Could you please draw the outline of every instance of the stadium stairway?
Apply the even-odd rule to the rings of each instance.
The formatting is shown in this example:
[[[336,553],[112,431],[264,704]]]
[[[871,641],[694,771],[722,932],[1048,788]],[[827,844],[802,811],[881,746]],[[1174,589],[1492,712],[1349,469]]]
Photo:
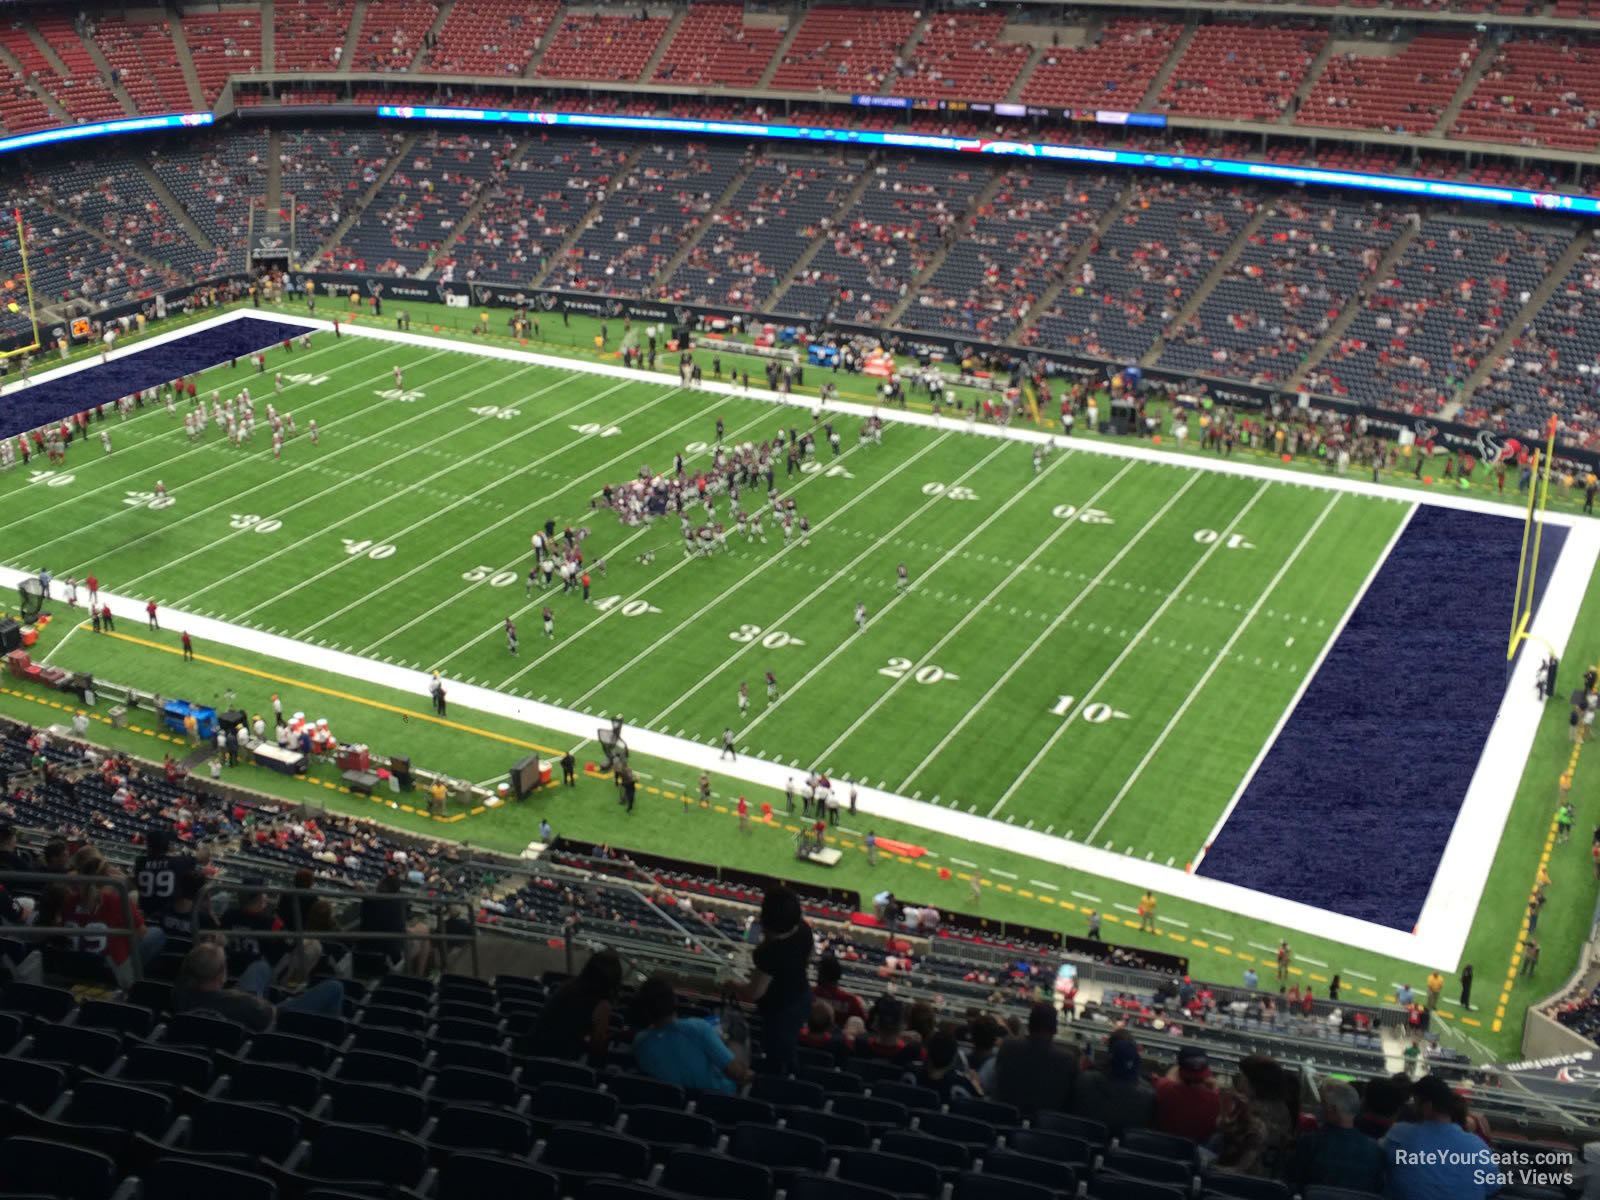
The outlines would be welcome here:
[[[351,68],[350,64],[354,61],[359,43],[359,32],[365,21],[369,0],[354,0],[350,18],[350,25],[344,45],[339,65],[339,72],[347,74]],[[447,13],[451,6],[448,1],[442,7]]]
[[[478,219],[489,202],[500,197],[499,185],[493,179],[486,179],[478,194],[446,237],[428,257],[415,275],[422,279],[430,278],[439,259],[448,257],[461,236]],[[531,141],[523,140],[504,161],[504,167],[509,172],[527,153],[531,145]]]
[[[1337,40],[1331,36],[1324,40],[1320,49],[1307,68],[1300,84],[1293,94],[1291,99],[1276,123],[1283,125],[1293,125],[1302,104],[1306,101],[1335,51]]]
[[[649,81],[654,79],[657,69],[671,47],[678,33],[688,16],[689,5],[676,6],[670,21],[637,79],[641,81]]]
[[[1161,68],[1152,79],[1138,106],[1141,111],[1151,112],[1157,109],[1159,99],[1195,37],[1199,24],[1198,13],[1187,16],[1184,30],[1176,41]]]
[[[139,110],[136,103],[123,85],[114,79],[112,68],[95,38],[79,35],[89,57],[95,64],[104,82],[111,93],[118,101],[127,115],[138,115]]]
[[[339,245],[349,231],[363,215],[368,207],[385,186],[400,164],[408,158],[421,138],[421,134],[410,134],[379,172],[373,182],[364,190],[348,212],[319,247],[306,265],[307,270],[317,270],[323,256]]]
[[[204,100],[204,94],[181,21],[175,19],[168,22],[168,32],[173,42],[178,63],[182,72],[193,110],[199,111],[209,107]]]
[[[274,126],[268,131],[265,182],[265,228],[270,233],[277,233],[281,227],[282,217],[282,183],[281,132]]]
[[[698,225],[652,281],[651,288],[658,290],[667,285],[678,269],[704,237],[707,231],[715,226],[715,215],[731,202],[756,168],[758,164],[758,156],[753,155],[741,166],[712,206],[700,219]],[[654,71],[652,66],[646,73],[647,78]]]
[[[1291,392],[1299,390],[1307,377],[1343,337],[1349,327],[1381,284],[1391,277],[1396,266],[1417,235],[1421,224],[1414,220],[1406,222],[1399,235],[1387,250],[1372,273],[1350,297],[1327,331],[1310,350],[1302,363],[1284,384],[1284,390]]]
[[[563,266],[585,230],[600,216],[605,204],[605,198],[595,200],[559,244],[549,255],[546,267],[530,285],[534,288],[545,286],[549,276]],[[626,179],[641,157],[646,147],[642,144],[633,149],[614,171],[604,191],[604,196],[610,196],[616,189],[619,181]]]
[[[1462,407],[1488,378],[1526,328],[1553,294],[1566,280],[1573,267],[1589,247],[1593,239],[1593,231],[1584,227],[1572,240],[1513,318],[1507,323],[1499,338],[1458,391],[1455,397],[1440,413],[1446,420],[1454,420]]]
[[[898,51],[898,58],[906,64],[915,61],[915,52],[929,30],[933,17],[925,12],[913,27],[912,31]],[[893,95],[898,84],[898,75],[894,72],[888,72],[883,82],[876,91],[880,95]]]
[[[274,0],[259,0],[260,16],[260,63],[262,72],[270,72],[276,70],[275,45],[276,17]]]
[[[1082,266],[1104,235],[1122,215],[1137,189],[1137,180],[1131,177],[1115,201],[1106,208],[1094,225],[1092,230],[1062,268],[1057,278],[1044,289],[1032,305],[1022,316],[1006,341],[1006,345],[1019,345],[1038,317],[1051,309],[1062,290],[1076,278]]]
[[[1450,102],[1442,111],[1438,121],[1430,133],[1433,137],[1447,137],[1464,106],[1499,54],[1503,44],[1499,39],[1486,37],[1472,66],[1468,69]]]
[[[543,59],[555,41],[555,35],[559,28],[565,11],[563,6],[552,16],[543,36],[530,55],[528,63],[522,74],[523,78],[532,79],[538,77],[539,69]],[[447,6],[453,4],[453,0],[446,0]]]
[[[947,238],[935,251],[923,268],[909,283],[905,294],[886,319],[885,324],[892,327],[898,325],[905,311],[920,294],[924,286],[944,263],[951,245],[974,226],[978,213],[993,200],[1007,180],[1007,172],[997,171],[989,182],[974,196],[967,209],[950,229]]]
[[[830,217],[827,227],[821,229],[794,264],[778,283],[764,302],[764,307],[770,311],[777,311],[779,300],[802,271],[806,269],[824,244],[828,243],[834,230],[838,229],[843,218],[852,211],[874,177],[878,156],[873,154],[868,156],[859,179],[849,190]]]
[[[1183,306],[1152,343],[1150,347],[1140,358],[1140,366],[1151,367],[1157,363],[1164,349],[1167,336],[1173,331],[1182,329],[1191,318],[1195,316],[1216,285],[1226,274],[1267,219],[1276,210],[1273,202],[1262,202],[1256,209],[1227,248],[1212,265],[1206,277],[1187,299]]]
[[[1048,47],[1041,43],[1033,46],[1029,57],[1020,70],[1005,97],[1006,103],[1018,103],[1024,90],[1037,66],[1042,62],[1048,52]]]
[[[23,82],[28,91],[37,98],[61,125],[70,125],[76,123],[52,94],[37,81],[28,78],[28,73],[18,59],[6,47],[0,46],[0,74],[8,73],[15,79]]]
[[[143,157],[132,158],[131,164],[143,177],[162,204],[194,243],[209,252],[215,251],[216,245],[191,217],[182,203],[176,198]]]
[[[786,32],[779,42],[758,81],[757,86],[760,90],[770,88],[772,79],[789,52],[800,30],[803,20],[803,11],[791,14]]]

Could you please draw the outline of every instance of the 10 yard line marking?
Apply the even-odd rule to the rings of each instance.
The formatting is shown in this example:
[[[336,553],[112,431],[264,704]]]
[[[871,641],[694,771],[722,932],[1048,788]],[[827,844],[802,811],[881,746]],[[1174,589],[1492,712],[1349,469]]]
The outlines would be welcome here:
[[[106,490],[120,486],[148,473],[152,468],[140,468],[83,492],[76,492],[66,497],[55,497],[55,502],[39,513],[35,513],[0,524],[0,531],[34,520],[43,512],[54,511],[65,504],[88,498]],[[143,436],[124,449],[125,453],[159,444],[161,440],[177,430],[165,430],[160,432]],[[164,459],[168,465],[194,454],[214,448],[214,443],[204,442]],[[368,381],[364,380],[358,384],[308,400],[308,405],[324,402],[360,386],[364,386]],[[231,463],[226,467],[206,473],[189,482],[178,485],[186,487],[193,486],[224,470],[234,469]],[[158,406],[148,411],[136,414],[132,419],[153,418],[160,416],[164,410]],[[345,365],[346,367],[355,365],[381,353],[381,349],[372,354],[364,355]],[[442,355],[447,352],[440,350],[420,361],[425,362]],[[109,461],[103,454],[99,460],[91,460],[90,466]],[[374,405],[370,405],[342,420],[358,416]],[[126,428],[126,422],[119,422],[118,428]],[[311,351],[313,357],[323,351]],[[380,375],[375,378],[380,380],[384,377]]]
[[[728,596],[798,547],[798,543],[783,545],[774,555],[682,622],[573,702],[581,702],[625,672]],[[819,521],[813,532],[819,530],[884,484],[894,478],[909,465],[951,436],[945,433],[833,513]],[[497,690],[502,690],[553,655],[572,644],[575,639],[599,627],[614,613],[621,610],[618,606],[585,625],[571,638],[559,643],[497,685]],[[686,557],[645,586],[634,598],[639,598],[697,560]],[[788,491],[791,495],[815,481],[826,477],[825,470],[806,475]],[[860,444],[843,452],[842,459],[860,451]],[[589,738],[577,744],[583,746]]]
[[[1029,490],[1048,475],[1055,465],[1071,456],[1069,450],[1068,455],[1056,460],[1042,473],[1034,475],[1028,484],[1016,492],[1002,505],[987,516],[982,522],[953,545],[912,585],[900,591],[866,623],[869,627],[883,617],[904,597],[954,557],[967,545],[1027,494]],[[874,543],[782,617],[774,621],[775,625],[787,619],[875,550],[882,542],[891,538],[919,514],[938,501],[934,496]],[[842,652],[853,644],[860,630],[850,634],[832,650],[798,679],[793,686],[784,692],[780,699],[787,699],[823,670]],[[742,740],[774,710],[775,706],[770,706],[750,722],[738,735]],[[986,456],[962,475],[962,480],[970,477],[996,457],[997,452]],[[818,759],[825,757],[835,746],[830,746]],[[749,650],[749,644],[741,649]],[[903,681],[897,679],[896,686]]]
[[[994,818],[1036,768],[1093,698],[1106,683],[1218,549],[1225,545],[1229,536],[1271,485],[1269,481],[1262,484],[1190,568],[1176,586],[1167,595],[1152,615],[1127,643],[1097,681],[1087,689],[1072,711],[1061,722],[1037,753],[1002,795],[987,815]]]
[[[1060,626],[1135,546],[1160,520],[1186,491],[1201,478],[1201,473],[1193,473],[1185,482],[1086,585],[984,694],[962,717],[895,790],[903,794],[909,785],[960,733],[1015,673]],[[1067,524],[1077,523],[1083,512],[1093,507],[1097,499],[1126,472],[1126,468],[1082,505]]]
[[[455,649],[435,659],[435,669],[442,671],[450,661],[487,638],[502,631],[499,627],[491,626]],[[559,587],[552,585],[529,602],[513,610],[511,616],[514,621],[537,608],[560,591]],[[385,641],[397,636],[434,615],[429,609],[360,651],[363,655]],[[652,523],[642,523],[638,529],[610,550],[606,557],[613,558],[640,537],[652,530]],[[731,431],[729,441],[770,417],[768,413],[762,414]],[[481,584],[471,584],[459,592],[452,602],[481,587]],[[514,560],[489,576],[511,569],[517,564]],[[701,455],[685,455],[685,462],[692,461]],[[705,454],[713,453],[713,448],[708,446]],[[666,437],[670,430],[659,436]]]
[[[1399,522],[1394,532],[1377,558],[1348,606],[1321,649],[1236,789],[1232,797],[1192,860],[1196,872],[1213,842],[1231,816],[1290,717],[1298,706],[1331,649],[1341,636],[1351,617],[1367,593],[1379,572],[1420,506],[1417,502],[1412,502]]]
[[[1279,568],[1178,708],[1145,752],[1132,772],[1124,782],[1086,838],[1091,844],[1137,782],[1146,768],[1163,746],[1239,639],[1320,529],[1340,498],[1340,493],[1335,493]]]

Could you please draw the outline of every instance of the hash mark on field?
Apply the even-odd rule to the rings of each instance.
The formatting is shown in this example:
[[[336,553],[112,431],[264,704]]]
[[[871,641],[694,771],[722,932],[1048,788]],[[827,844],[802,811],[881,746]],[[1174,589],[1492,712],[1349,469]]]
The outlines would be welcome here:
[[[1328,963],[1303,955],[1298,955],[1299,961],[1312,965],[1321,967],[1325,969],[1328,967]]]
[[[1188,923],[1174,918],[1163,916],[1156,918],[1162,922],[1183,928],[1189,928]]]
[[[991,868],[989,873],[996,876],[1014,880],[1018,878],[1016,874],[996,868]]]
[[[1070,893],[1077,898],[1097,903],[1101,902],[1102,898],[1096,895],[1081,892],[1075,890]]]
[[[1253,942],[1247,942],[1247,945],[1254,949],[1267,954],[1276,954],[1276,948]]]
[[[1058,886],[1038,879],[1030,879],[1029,882],[1034,886],[1052,891],[1059,891]]]
[[[1120,911],[1137,914],[1138,912],[1137,908],[1118,903],[1114,903],[1112,906]]]
[[[952,857],[951,861],[958,865],[973,869],[977,869],[977,864],[961,858]]]

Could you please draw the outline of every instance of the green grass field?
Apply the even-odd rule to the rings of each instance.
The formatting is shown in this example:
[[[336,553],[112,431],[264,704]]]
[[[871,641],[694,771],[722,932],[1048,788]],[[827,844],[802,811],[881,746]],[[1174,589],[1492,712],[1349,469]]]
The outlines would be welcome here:
[[[275,462],[263,427],[246,448],[228,446],[215,427],[190,444],[178,418],[156,410],[110,426],[115,452],[75,445],[64,467],[1,476],[0,557],[16,568],[99,578],[106,590],[481,685],[713,744],[732,726],[742,753],[808,767],[1179,866],[1193,857],[1405,516],[1405,504],[1270,482],[1058,451],[1036,472],[1027,446],[893,424],[880,445],[858,444],[855,418],[840,418],[843,452],[776,484],[812,522],[810,544],[787,544],[770,518],[764,543],[730,531],[728,548],[708,558],[685,556],[675,517],[638,529],[589,506],[600,490],[685,455],[691,468],[708,464],[718,416],[731,444],[810,424],[802,411],[448,351],[319,336],[314,351],[271,360],[288,382],[275,397],[270,377],[219,369],[202,379],[203,392],[251,386],[263,424],[266,401],[293,412],[299,430]],[[427,723],[426,700],[224,646],[201,646],[206,663],[178,662],[173,629],[150,635],[125,615],[115,642],[57,621],[45,643],[54,660],[123,682],[209,700],[232,686],[257,709],[272,691],[382,750],[410,749],[418,764],[475,780],[496,778],[526,745],[564,746],[571,738],[472,715],[473,733]],[[688,832],[671,798],[628,826],[589,782],[559,809],[566,833],[783,872],[787,838],[742,841],[727,823]],[[985,912],[1078,931],[1069,892],[1088,889],[1115,922],[1136,893],[980,847]],[[1485,896],[1508,908],[1485,913],[1468,949],[1489,981],[1514,947],[1516,895],[1525,895],[1549,813],[1518,809]],[[1161,938],[1228,980],[1278,931],[1235,915],[1180,904]],[[607,559],[590,600],[525,587],[531,533],[548,519],[589,527],[586,557]],[[421,814],[386,809],[385,819],[514,851],[528,842],[538,815],[516,807],[441,826]],[[1296,937],[1302,954],[1361,979],[1381,996],[1407,969],[1363,950]],[[369,803],[324,787],[265,776],[261,783],[362,811]],[[954,857],[975,852],[917,830],[879,827]],[[658,795],[692,779],[681,766],[650,764]],[[912,874],[899,891],[925,896],[934,882],[909,861],[879,868]],[[38,699],[8,690],[0,709],[39,721]],[[1561,758],[1561,729],[1544,730],[1534,763]],[[1547,962],[1566,931],[1546,912]],[[547,603],[556,611],[554,639],[544,639],[537,616]],[[509,655],[501,623],[518,622],[521,653]],[[1498,1050],[1507,1032],[1466,1018]],[[775,673],[782,699],[768,703],[762,678]],[[1047,870],[1056,896],[1025,886]],[[870,886],[859,862],[838,881]],[[749,682],[750,713],[737,708],[739,682]]]

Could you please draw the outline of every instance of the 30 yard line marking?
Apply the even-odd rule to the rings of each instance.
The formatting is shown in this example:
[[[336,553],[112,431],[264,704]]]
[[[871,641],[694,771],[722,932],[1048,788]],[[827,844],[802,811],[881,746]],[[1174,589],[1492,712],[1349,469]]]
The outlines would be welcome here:
[[[1090,831],[1087,840],[1092,842],[1100,832],[1138,781],[1147,767],[1177,727],[1217,670],[1227,658],[1233,647],[1313,539],[1338,502],[1340,494],[1335,492],[1247,612],[1177,709],[1145,752]]]
[[[679,624],[579,698],[585,699],[632,667],[694,621],[702,617],[725,598],[759,576],[761,572],[799,548],[799,541],[781,547],[769,558]],[[834,513],[821,519],[813,529],[814,534],[883,485],[896,477],[909,465],[945,441],[950,435],[943,433],[907,460],[849,500]],[[585,625],[574,634],[529,663],[497,685],[497,690],[502,690],[551,656],[570,646],[575,639],[602,625],[619,608],[611,610]],[[696,560],[685,557],[646,585],[639,595],[656,587]],[[826,478],[825,470],[807,474],[788,490],[791,495],[815,481]],[[845,451],[841,458],[847,458],[861,449],[860,444]]]
[[[268,480],[203,507],[191,513],[186,513],[176,520],[124,542],[116,548],[119,553],[150,538],[167,534],[207,514],[220,510],[225,510],[237,504],[243,497],[267,487],[278,486],[302,472],[314,469],[318,462],[312,460],[298,465]],[[198,555],[213,551],[217,545],[245,534],[248,530],[237,530],[178,558],[163,562],[160,566],[122,583],[122,590],[127,591],[131,585]],[[358,439],[345,449],[349,450],[367,443],[377,441],[393,431],[442,412],[460,397],[456,397],[418,412],[412,416],[385,429]],[[310,497],[271,515],[279,515],[335,491],[379,468],[375,467],[315,493]],[[431,386],[473,369],[478,364],[470,363],[443,376]],[[91,565],[93,560],[87,560],[70,570],[76,572]],[[367,406],[344,420],[364,414],[372,406]],[[224,470],[237,470],[237,462],[229,464]]]
[[[1105,579],[1124,557],[1160,520],[1186,491],[1203,476],[1193,472],[1180,488],[1158,509],[1117,553],[1046,627],[977,702],[968,709],[957,723],[921,761],[896,790],[903,793],[907,787],[964,729],[968,723],[978,715],[1015,673]],[[1076,523],[1083,512],[1091,510],[1100,496],[1126,472],[1119,472],[1107,485],[1095,493],[1064,526]]]
[[[887,614],[894,606],[942,567],[1016,503],[1059,462],[1066,461],[1068,455],[1056,460],[1043,473],[1035,475],[1027,485],[1017,491],[973,529],[943,553],[939,559],[915,581],[895,595],[866,622],[869,627]],[[783,692],[782,699],[786,700],[830,665],[839,654],[854,644],[857,631],[851,633]],[[930,499],[850,562],[844,570],[849,570],[879,547],[883,541],[890,540],[917,516],[937,501],[937,496]],[[772,624],[787,620],[833,584],[843,572],[838,572]],[[770,706],[747,724],[737,735],[741,740],[774,711],[776,706]],[[997,454],[991,453],[961,475],[957,482],[969,478],[995,458]],[[812,769],[833,750],[831,746],[812,765]],[[749,650],[749,644],[740,650]]]
[[[123,487],[130,482],[147,476],[154,467],[144,466],[82,492],[73,492],[66,497],[54,496],[49,507],[42,511],[50,511],[74,502],[88,498],[106,490]],[[164,438],[181,431],[181,427],[144,435],[126,447],[116,451],[108,458],[91,459],[88,468],[114,462],[120,457],[149,446],[158,446]],[[341,389],[317,396],[306,401],[306,406],[316,405],[335,398],[347,391],[357,390],[385,377],[381,375]],[[164,469],[172,464],[192,455],[216,448],[217,442],[202,442],[163,459]],[[199,476],[193,480],[175,485],[187,487],[196,485],[223,471],[235,469],[236,464],[230,463],[224,467]],[[164,414],[164,409],[160,405],[136,414],[131,421],[156,418]],[[34,520],[41,514],[36,512],[0,524],[0,532],[19,524]],[[381,348],[371,354],[363,355],[343,365],[343,369],[356,365],[382,352]],[[352,419],[378,405],[370,404],[338,420]],[[448,352],[441,350],[427,356],[420,362],[430,361]],[[127,429],[127,423],[118,422],[117,429]],[[324,351],[312,350],[309,355],[314,356]],[[73,471],[80,471],[85,468],[76,466]]]
[[[768,627],[779,627],[836,584],[842,578],[923,513],[941,501],[942,497],[936,495],[928,498],[887,532],[882,535],[782,614],[766,623]],[[783,691],[779,703],[791,696],[830,661],[855,636],[851,633],[842,644]],[[654,719],[659,720],[694,695],[712,679],[708,676],[679,697]],[[736,742],[742,741],[778,706],[774,705],[766,708],[736,734]],[[921,583],[921,578],[899,592],[867,622],[869,626]],[[972,476],[994,459],[1000,451],[998,447],[961,474],[954,483],[959,484]],[[760,643],[753,640],[727,655],[717,669],[719,673]],[[938,569],[941,559],[922,578]]]
[[[1124,646],[1110,665],[1086,691],[1022,771],[1001,796],[988,814],[991,818],[997,815],[1009,800],[1024,784],[1035,769],[1122,664],[1219,548],[1225,546],[1229,536],[1271,486],[1271,482],[1263,482],[1244,505],[1230,520],[1215,541],[1211,542],[1175,587],[1170,590],[1152,615]],[[1093,833],[1084,840],[1093,842]]]
[[[1193,868],[1197,871],[1215,839],[1225,825],[1247,789],[1336,642],[1410,523],[1419,506],[1416,502],[1411,502],[1349,604],[1323,645],[1290,701],[1285,707],[1229,801],[1193,858]]]

